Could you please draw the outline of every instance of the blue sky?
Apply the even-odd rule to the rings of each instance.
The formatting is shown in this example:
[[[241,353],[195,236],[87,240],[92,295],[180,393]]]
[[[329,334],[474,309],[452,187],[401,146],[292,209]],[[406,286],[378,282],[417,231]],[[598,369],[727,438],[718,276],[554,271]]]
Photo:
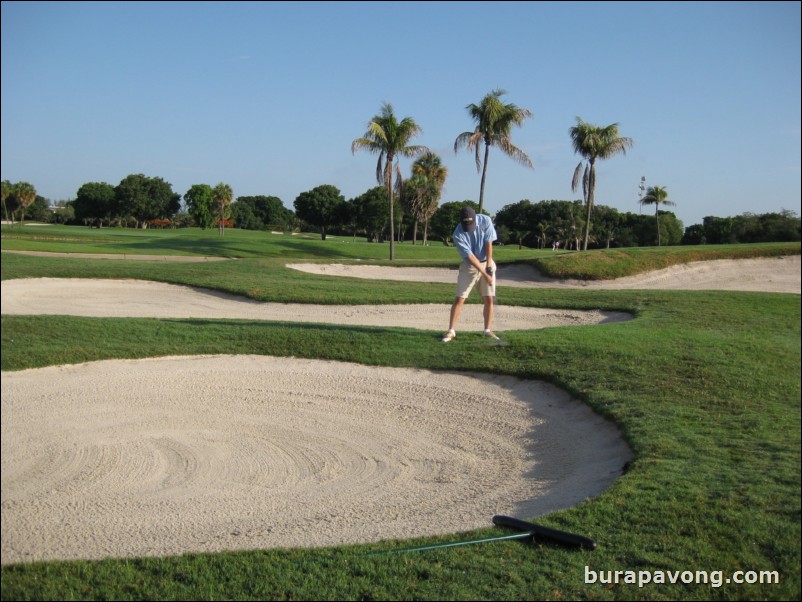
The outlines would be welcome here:
[[[196,183],[229,183],[236,195],[275,195],[290,209],[298,194],[321,184],[334,184],[348,200],[375,186],[376,156],[362,152],[352,155],[351,144],[387,100],[400,118],[412,116],[424,131],[415,141],[440,154],[449,172],[442,201],[478,200],[480,180],[471,153],[452,151],[456,136],[475,127],[465,108],[496,88],[508,90],[503,100],[531,110],[534,116],[512,132],[512,141],[533,159],[535,170],[522,167],[495,149],[491,149],[485,203],[491,213],[519,200],[575,199],[569,184],[580,158],[572,152],[568,131],[577,116],[597,125],[615,124],[636,143],[628,154],[598,163],[596,202],[638,213],[638,188],[642,175],[648,185],[666,186],[678,217],[688,226],[707,217],[787,210],[800,214],[800,48],[800,2],[513,2],[154,2],[2,2],[2,179],[32,182],[39,194],[54,201],[72,199],[83,182],[107,182],[114,185],[133,172],[163,178],[181,195]],[[402,159],[402,173],[409,175],[411,161]]]

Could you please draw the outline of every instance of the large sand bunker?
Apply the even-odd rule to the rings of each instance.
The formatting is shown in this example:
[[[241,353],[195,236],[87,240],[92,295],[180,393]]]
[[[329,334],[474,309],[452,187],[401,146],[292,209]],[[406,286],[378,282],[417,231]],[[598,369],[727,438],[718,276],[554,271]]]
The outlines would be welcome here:
[[[2,562],[175,554],[232,549],[334,545],[455,532],[490,526],[493,514],[532,516],[573,505],[602,491],[618,476],[631,454],[613,426],[553,386],[503,377],[358,366],[353,364],[256,356],[212,356],[100,362],[2,373]]]

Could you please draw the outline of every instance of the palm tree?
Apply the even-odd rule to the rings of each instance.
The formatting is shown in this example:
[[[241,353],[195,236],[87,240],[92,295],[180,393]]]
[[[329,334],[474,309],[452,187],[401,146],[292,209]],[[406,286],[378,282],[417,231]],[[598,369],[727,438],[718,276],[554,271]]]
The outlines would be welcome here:
[[[415,245],[417,240],[417,234],[419,222],[426,219],[427,210],[432,204],[432,199],[438,198],[439,192],[435,184],[430,181],[425,175],[416,174],[404,181],[400,191],[398,199],[405,213],[410,214],[413,219],[413,245]]]
[[[21,207],[21,222],[24,223],[24,217],[25,209],[29,206],[36,200],[37,194],[35,187],[31,184],[27,182],[18,182],[14,187],[14,194]]]
[[[511,103],[503,104],[499,98],[507,92],[504,90],[498,89],[491,92],[484,97],[479,105],[471,104],[466,107],[476,124],[474,131],[465,131],[457,137],[454,146],[455,154],[461,146],[474,150],[477,172],[482,171],[479,204],[479,212],[483,211],[483,203],[490,146],[497,146],[507,155],[527,167],[534,168],[531,160],[524,152],[513,144],[510,139],[511,130],[513,125],[522,126],[523,122],[533,114],[528,109],[520,108]],[[480,148],[484,143],[484,161],[480,157]]]
[[[9,219],[7,204],[6,201],[14,192],[14,187],[9,180],[2,180],[2,201],[3,209],[5,214],[6,220],[10,227],[11,223]]]
[[[228,185],[221,182],[213,189],[212,193],[213,203],[219,211],[219,234],[224,236],[225,223],[228,211],[227,210],[233,199],[233,189]]]
[[[376,170],[376,177],[379,184],[384,184],[387,194],[389,206],[390,244],[390,261],[394,259],[393,163],[397,156],[413,157],[430,150],[424,146],[408,145],[409,141],[423,131],[412,118],[406,117],[399,122],[393,112],[392,105],[385,102],[382,106],[381,112],[370,121],[366,132],[363,137],[355,139],[352,143],[352,155],[358,150],[363,149],[379,155]],[[397,182],[401,183],[401,173],[399,167],[396,163]]]
[[[654,204],[657,228],[658,242],[658,247],[661,246],[661,241],[659,217],[659,205],[668,205],[673,206],[676,204],[668,199],[668,193],[666,187],[654,186],[648,188],[645,195],[640,201],[641,205],[647,205]]]
[[[576,117],[577,125],[569,130],[575,152],[583,157],[575,170],[572,182],[572,191],[576,192],[581,173],[584,199],[587,210],[587,215],[585,227],[584,249],[587,250],[591,222],[591,213],[594,202],[595,186],[595,163],[597,159],[607,159],[619,154],[626,154],[627,148],[631,148],[635,142],[630,138],[619,136],[618,124],[614,123],[605,127],[599,127],[583,121],[580,117]],[[583,173],[583,161],[587,161]]]
[[[426,202],[422,204],[420,217],[424,222],[424,245],[426,244],[428,232],[428,222],[431,217],[436,211],[442,194],[442,190],[448,174],[447,168],[443,166],[440,156],[430,151],[424,154],[413,163],[412,168],[413,176],[422,176],[429,183],[428,190],[431,192],[425,198]]]

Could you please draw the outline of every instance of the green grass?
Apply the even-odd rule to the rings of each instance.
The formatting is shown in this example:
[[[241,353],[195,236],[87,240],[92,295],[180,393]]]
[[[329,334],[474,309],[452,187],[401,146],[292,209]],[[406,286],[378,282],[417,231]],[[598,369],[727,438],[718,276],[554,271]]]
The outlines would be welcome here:
[[[568,510],[537,518],[537,522],[593,537],[599,543],[596,551],[577,551],[550,545],[502,542],[422,552],[389,553],[397,548],[507,533],[496,528],[446,537],[317,550],[263,550],[175,557],[21,564],[2,567],[2,599],[266,599],[270,600],[403,599],[525,600],[530,599],[800,599],[800,300],[799,295],[715,292],[505,289],[503,303],[550,307],[620,309],[637,315],[629,322],[590,327],[571,327],[505,333],[506,347],[487,347],[480,335],[461,337],[459,344],[443,346],[435,334],[396,328],[365,328],[228,320],[105,319],[49,316],[2,316],[2,370],[12,370],[101,359],[204,353],[249,353],[353,361],[365,364],[489,372],[547,380],[564,388],[619,425],[635,454],[628,471],[600,496]],[[47,258],[2,253],[2,277],[131,277],[207,286],[269,300],[347,303],[447,302],[453,294],[453,285],[395,283],[315,276],[282,268],[288,252],[234,262],[189,264]],[[778,571],[779,585],[605,585],[584,583],[585,566],[592,570],[721,570],[726,578],[736,570]],[[453,261],[455,251],[417,248],[417,262]],[[292,260],[327,259],[316,240],[293,254]],[[256,240],[246,236],[239,244],[252,254]],[[344,257],[365,260],[365,250]],[[647,249],[620,253],[648,256]],[[680,255],[677,248],[653,252]]]
[[[561,253],[535,259],[531,263],[545,275],[555,278],[571,278],[595,280],[618,278],[666,268],[676,265],[699,261],[722,259],[749,259],[761,257],[773,257],[799,254],[799,243],[766,243],[768,244],[661,247],[651,247],[599,250],[588,253]]]
[[[362,238],[331,236],[325,241],[312,234],[277,234],[240,230],[227,230],[223,237],[215,231],[192,228],[176,230],[147,230],[112,228],[101,229],[66,226],[1,227],[2,249],[72,253],[97,253],[127,255],[173,255],[271,259],[284,260],[288,258],[307,261],[372,262],[388,265],[389,245],[364,242]],[[752,245],[725,245],[598,250],[587,253],[530,249],[511,245],[495,247],[495,259],[500,263],[527,262],[547,275],[558,278],[601,279],[622,277],[693,261],[717,259],[765,257],[800,254],[800,243],[769,243]],[[396,245],[396,259],[393,265],[455,265],[457,256],[455,251],[438,241],[431,241],[429,246],[413,245],[409,242]]]

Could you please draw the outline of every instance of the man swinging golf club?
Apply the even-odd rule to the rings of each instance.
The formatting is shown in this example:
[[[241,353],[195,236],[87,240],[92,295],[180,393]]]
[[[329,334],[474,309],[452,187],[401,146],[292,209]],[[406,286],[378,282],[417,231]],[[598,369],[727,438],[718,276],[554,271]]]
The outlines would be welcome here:
[[[456,297],[450,311],[449,330],[443,335],[442,342],[449,342],[456,337],[455,327],[461,313],[463,304],[478,281],[484,306],[484,335],[493,339],[499,340],[492,330],[494,307],[495,285],[495,264],[492,259],[493,249],[492,243],[496,240],[497,235],[490,217],[482,214],[477,215],[471,207],[465,205],[460,212],[460,221],[452,235],[453,241],[463,260],[460,264]]]

